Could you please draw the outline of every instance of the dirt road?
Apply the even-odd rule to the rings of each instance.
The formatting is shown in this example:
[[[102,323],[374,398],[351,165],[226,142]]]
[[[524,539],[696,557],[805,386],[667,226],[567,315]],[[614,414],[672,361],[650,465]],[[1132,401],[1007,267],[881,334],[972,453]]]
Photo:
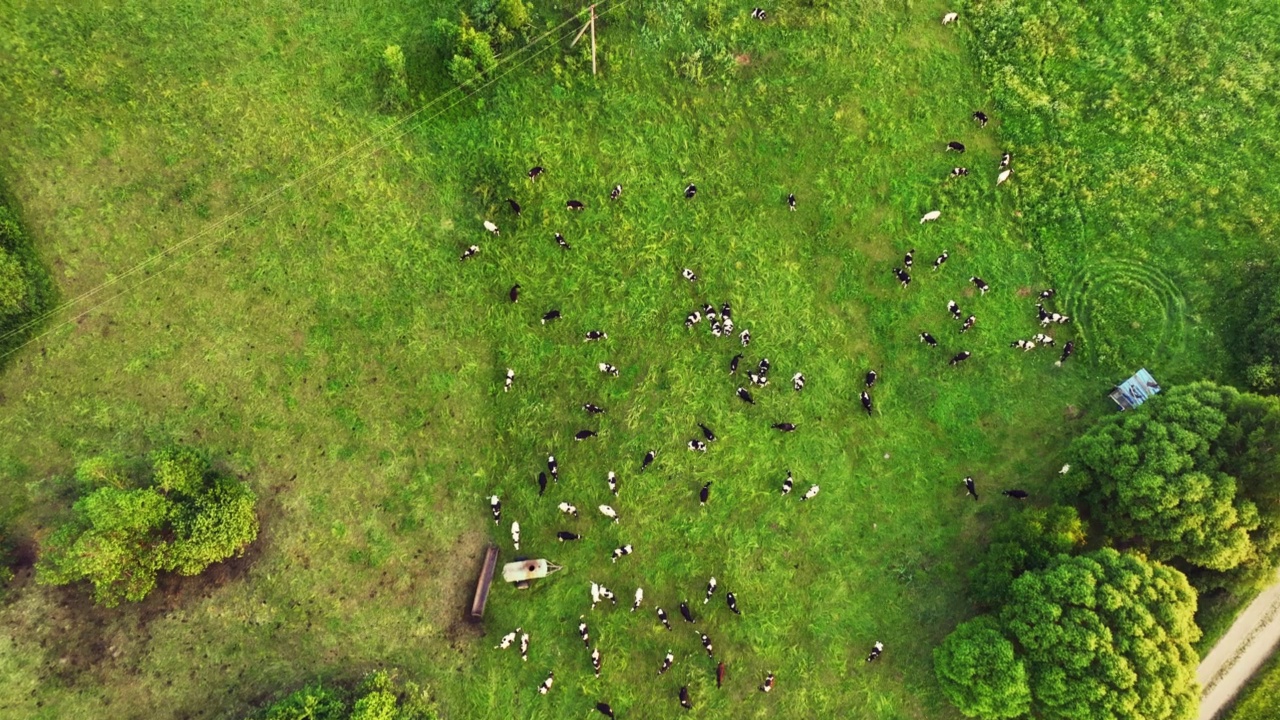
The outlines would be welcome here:
[[[1197,678],[1202,687],[1202,698],[1199,720],[1213,720],[1268,658],[1280,641],[1280,582],[1264,590],[1237,618],[1231,627],[1199,664]]]

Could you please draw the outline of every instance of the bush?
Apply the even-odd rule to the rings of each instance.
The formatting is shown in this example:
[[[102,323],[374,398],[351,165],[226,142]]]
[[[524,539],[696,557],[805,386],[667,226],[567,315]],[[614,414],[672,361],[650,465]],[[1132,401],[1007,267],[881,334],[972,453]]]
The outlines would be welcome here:
[[[452,80],[461,87],[473,88],[487,78],[497,66],[497,53],[512,46],[532,24],[530,7],[520,0],[473,0],[470,15],[462,13],[457,23],[441,18],[434,26],[446,46],[446,53],[449,57],[447,69]]]
[[[14,213],[0,201],[0,354],[21,344],[33,328],[20,329],[44,310],[49,292],[49,282],[34,253]]]
[[[409,105],[410,99],[408,87],[405,56],[399,45],[389,45],[383,52],[383,65],[382,69],[383,79],[383,109],[392,112],[399,112],[405,110]]]
[[[950,701],[966,716],[995,719],[1014,718],[1024,715],[1030,709],[1030,692],[1026,668],[1016,655],[1014,646],[1002,633],[998,622],[992,616],[980,616],[957,627],[934,652],[935,669],[940,685]]]
[[[1251,307],[1253,314],[1241,337],[1236,343],[1237,353],[1245,369],[1245,377],[1250,388],[1257,392],[1272,395],[1280,393],[1280,285],[1280,270],[1273,270],[1254,283],[1260,290]]]
[[[266,720],[433,720],[438,717],[427,695],[417,684],[410,682],[399,683],[393,675],[383,669],[369,674],[355,690],[315,683],[296,691],[251,717]]]
[[[154,453],[150,478],[136,483],[111,460],[97,457],[84,462],[76,469],[76,477],[86,494],[73,505],[73,517],[54,531],[42,545],[36,575],[41,583],[59,585],[88,580],[93,586],[95,600],[108,606],[144,599],[155,586],[159,572],[176,571],[185,575],[196,575],[212,564],[241,553],[257,537],[258,525],[254,509],[256,497],[247,484],[212,472],[206,459],[189,448],[175,448]]]

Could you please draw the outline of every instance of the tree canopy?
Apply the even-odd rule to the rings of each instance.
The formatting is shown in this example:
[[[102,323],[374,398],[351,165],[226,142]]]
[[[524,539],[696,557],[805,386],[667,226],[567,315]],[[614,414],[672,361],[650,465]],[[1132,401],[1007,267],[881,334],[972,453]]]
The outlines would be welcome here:
[[[1276,403],[1204,381],[1170,389],[1136,409],[1100,422],[1071,446],[1074,471],[1067,482],[1089,507],[1092,516],[1114,540],[1143,548],[1155,558],[1214,571],[1227,571],[1247,563],[1274,563],[1259,552],[1259,543],[1270,547],[1274,518],[1264,518],[1252,496],[1265,492],[1270,483],[1263,470],[1275,464],[1259,457],[1259,453],[1272,458],[1275,441]],[[1268,510],[1274,516],[1280,509]]]
[[[1017,656],[1014,645],[1004,635],[997,620],[984,614],[957,627],[934,652],[936,674],[944,692],[952,703],[966,716],[998,720],[1020,717],[1029,710],[1031,696],[1025,664]]]
[[[1008,601],[1012,582],[1024,572],[1045,568],[1059,554],[1069,554],[1084,544],[1085,531],[1076,509],[1070,506],[1054,505],[1046,508],[1031,508],[1010,517],[995,527],[990,543],[971,574],[970,593],[979,604],[989,608],[1000,607]]]
[[[158,573],[172,570],[184,575],[196,575],[212,564],[241,553],[257,537],[256,496],[246,483],[213,472],[206,458],[190,448],[171,448],[152,454],[150,476],[137,482],[114,461],[105,457],[91,458],[78,466],[75,477],[86,493],[73,505],[71,518],[44,541],[37,567],[38,581],[49,584],[66,584],[83,580],[93,584],[95,600],[109,606],[145,598],[155,586]]]

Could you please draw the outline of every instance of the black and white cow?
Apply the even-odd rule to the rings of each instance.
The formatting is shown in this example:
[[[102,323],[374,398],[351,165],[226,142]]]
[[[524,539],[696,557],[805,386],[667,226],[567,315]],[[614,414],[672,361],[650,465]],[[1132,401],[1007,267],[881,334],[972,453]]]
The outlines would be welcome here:
[[[981,295],[985,295],[989,289],[989,285],[980,278],[976,276],[974,276],[969,279],[979,290]]]
[[[548,322],[560,319],[562,313],[557,309],[551,309],[542,317],[541,321],[544,325]]]
[[[1017,500],[1026,500],[1029,496],[1029,492],[1019,489],[1010,489],[1008,490],[1003,490],[1001,494],[1007,497]]]
[[[699,633],[701,641],[709,657],[714,657],[712,641],[705,633]]]
[[[937,341],[930,333],[926,332],[921,332],[919,336],[920,341],[926,344],[930,347],[937,347],[938,345]]]
[[[501,503],[498,495],[492,495],[490,498],[491,511],[494,519],[495,524],[499,524],[501,517]]]
[[[953,151],[962,154],[964,153],[966,149],[964,145],[957,141],[951,141],[947,143],[946,151]]]
[[[608,338],[607,334],[599,330],[592,330],[585,333],[584,342],[598,341]]]
[[[726,601],[729,608],[735,615],[741,615],[741,613],[737,606],[736,596],[732,591],[726,594]]]
[[[558,508],[562,513],[570,515],[576,518],[580,516],[576,507],[576,506],[566,502],[559,502]]]
[[[588,429],[584,429],[577,432],[574,437],[575,441],[582,441],[597,436],[597,432]]]
[[[554,238],[558,245],[562,250],[571,250],[571,246],[565,239],[561,233],[558,232],[554,233]]]
[[[602,408],[591,403],[587,403],[583,405],[583,410],[589,414],[593,415],[605,413],[605,409]]]
[[[873,414],[873,401],[870,393],[864,390],[861,393],[860,399],[865,411],[869,416]]]
[[[642,472],[653,463],[656,456],[656,451],[650,449],[645,455],[642,461],[641,472]]]
[[[970,174],[968,168],[962,167],[953,167],[950,174],[953,177],[957,177],[966,176]]]
[[[521,288],[521,284],[515,284],[509,289],[508,295],[510,302],[514,303],[518,303],[519,293]]]
[[[684,268],[681,273],[682,277],[687,280],[691,282],[695,282],[698,280],[698,276],[689,268]]]
[[[900,283],[902,288],[906,288],[912,280],[910,274],[900,268],[893,268],[893,272]]]
[[[815,484],[811,486],[801,498],[802,501],[806,501],[811,499],[817,495],[820,491],[820,486]]]
[[[865,661],[869,663],[878,659],[882,655],[884,648],[882,641],[876,641],[873,646],[873,647]]]
[[[675,658],[672,652],[668,650],[658,671],[658,675],[662,675],[671,668]]]
[[[515,375],[514,370],[510,368],[506,368],[506,375],[504,383],[504,392],[509,392],[512,386]]]
[[[554,680],[554,672],[552,671],[539,687],[539,694],[546,695],[552,687]]]
[[[686,328],[691,328],[702,320],[701,312],[695,311],[686,317],[685,324]]]
[[[971,476],[963,478],[963,483],[966,489],[966,494],[973,497],[976,502],[979,498],[974,480]]]
[[[793,488],[793,477],[791,471],[787,470],[787,475],[782,485],[781,494],[785,496],[790,494]]]
[[[739,386],[736,390],[736,394],[738,398],[747,403],[752,405],[756,404],[751,394],[745,389]]]
[[[973,120],[977,122],[981,128],[985,128],[988,122],[988,117],[982,110],[975,110],[972,116]]]
[[[904,264],[905,268],[910,269],[913,265],[914,258],[913,258],[915,250],[916,249],[912,248],[904,255]]]
[[[710,487],[712,482],[708,480],[702,487],[699,493],[700,506],[705,506],[709,499]]]
[[[601,373],[608,374],[615,377],[619,376],[619,372],[618,368],[610,364],[601,362],[603,363],[598,363],[598,368]]]
[[[606,478],[608,487],[611,493],[616,497],[618,494],[618,482],[616,474],[614,471],[608,471]]]
[[[693,199],[697,192],[697,189],[695,184],[690,183],[684,190],[684,197],[687,199]]]
[[[784,422],[782,423],[776,423],[771,426],[774,429],[786,433],[794,432],[796,429],[796,425],[788,422]]]
[[[584,203],[580,201],[571,199],[566,202],[566,208],[571,211],[582,211],[585,207]]]
[[[803,374],[798,371],[792,378],[794,390],[798,392],[803,390],[805,386],[805,378]]]
[[[971,357],[971,353],[968,351],[962,351],[954,356],[950,361],[950,366],[955,366],[968,359]]]
[[[716,579],[713,575],[709,580],[707,586],[704,600],[704,604],[707,604],[714,593],[718,584]]]
[[[663,608],[659,607],[656,611],[658,617],[663,626],[669,631],[673,630],[672,629],[667,616]]]
[[[697,423],[708,443],[709,442],[715,442],[717,439],[715,435],[709,427],[702,423]]]
[[[554,456],[550,455],[547,460],[547,467],[553,479],[553,481],[558,483],[558,464]]]
[[[615,201],[619,198],[621,194],[623,189],[621,184],[616,184],[612,190],[610,194],[610,200]]]
[[[572,541],[576,541],[581,539],[581,535],[566,531],[557,531],[557,540],[561,542]]]
[[[612,553],[612,562],[616,563],[617,559],[628,555],[633,552],[633,546],[630,544],[626,544],[614,549]]]
[[[687,445],[688,449],[692,451],[706,452],[707,448],[706,444],[696,439],[691,439]]]
[[[964,321],[960,330],[960,333],[963,333],[972,328],[976,320],[976,316],[971,314]]]
[[[480,248],[476,245],[471,245],[465,250],[461,256],[461,260],[465,261],[466,260],[470,259],[480,252]]]
[[[527,173],[530,180],[534,181],[545,172],[544,168],[540,166],[534,166]]]
[[[796,198],[793,193],[789,194],[787,199],[788,205],[790,211],[796,211]]]
[[[948,261],[949,257],[949,253],[945,251],[936,258],[933,264],[932,270],[936,271],[940,267]]]

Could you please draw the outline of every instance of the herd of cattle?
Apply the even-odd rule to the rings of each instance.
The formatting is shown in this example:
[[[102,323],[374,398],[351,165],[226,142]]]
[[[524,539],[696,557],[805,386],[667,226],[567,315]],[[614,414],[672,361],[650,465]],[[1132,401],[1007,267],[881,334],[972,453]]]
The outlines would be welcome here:
[[[684,326],[690,330],[704,323],[715,338],[733,337],[734,317],[730,302],[703,303],[684,318]],[[770,359],[762,358],[745,374],[747,382],[737,387],[734,394],[744,403],[755,404],[754,396],[744,385],[763,388],[769,384]],[[1039,292],[1036,305],[1041,329],[1071,322],[1069,317],[1046,309],[1044,303],[1055,296],[1053,288]],[[590,628],[584,614],[577,628],[596,677],[600,676],[603,659],[599,648],[592,645]],[[496,649],[505,650],[518,643],[521,658],[527,661],[531,635],[519,627],[501,637]],[[960,324],[959,336],[973,328],[977,320],[976,314],[963,312],[953,299],[946,305],[949,316]],[[1010,347],[1028,351],[1040,346],[1055,347],[1055,339],[1043,332],[1011,342]],[[876,411],[872,394],[878,378],[877,370],[868,370],[859,400],[867,414]],[[698,423],[701,436],[688,440],[687,449],[705,453],[718,436],[707,425]],[[915,249],[907,251],[900,266],[891,270],[904,290],[911,284]],[[547,457],[545,472],[538,472],[538,496],[545,494],[549,475],[552,483],[559,482],[559,467],[554,455]],[[604,601],[617,605],[616,594],[602,584],[590,582],[591,610]],[[1012,174],[1010,153],[1002,154],[996,186],[1008,180]],[[619,512],[609,504],[599,504],[597,510],[608,522],[621,523]],[[715,658],[712,639],[702,630],[694,630],[708,658]],[[681,706],[690,710],[694,705],[687,685],[681,685],[675,694]],[[502,522],[502,502],[497,494],[488,499],[495,524]],[[669,649],[656,670],[661,677],[671,668],[677,656]],[[735,592],[725,592],[725,604],[734,615],[742,615]],[[876,639],[866,657],[867,663],[881,658],[885,644]],[[544,696],[552,690],[556,675],[551,670],[536,690]],[[584,342],[606,341],[609,336],[602,330],[592,329],[584,333]],[[693,626],[697,621],[686,600],[678,606],[684,622]],[[631,543],[614,548],[611,559],[614,563],[633,552]],[[775,672],[767,672],[758,690],[767,693],[775,689]],[[610,470],[605,478],[610,494],[618,498],[618,476]],[[640,461],[639,472],[644,472],[656,460],[657,450],[649,450]],[[720,584],[711,576],[705,590],[704,605],[712,600]],[[794,392],[802,392],[807,380],[802,372],[796,372],[791,379]],[[978,276],[968,278],[982,297],[992,288]],[[655,607],[656,619],[669,631],[673,630],[664,607]],[[952,356],[949,363],[953,367],[969,359],[973,353],[962,349]],[[738,352],[728,363],[729,374],[737,377],[743,354]],[[962,480],[967,494],[978,500],[977,485],[971,476]],[[940,344],[932,332],[920,331],[919,340],[932,348]],[[578,507],[561,500],[558,507],[563,514],[578,518]],[[582,536],[566,529],[556,533],[560,542],[578,541]],[[780,487],[780,495],[790,495],[794,483],[790,470]],[[1001,494],[1016,500],[1026,499],[1029,493],[1018,489],[1005,489]],[[520,524],[512,521],[511,536],[514,549],[520,549]],[[540,317],[543,325],[561,318],[559,309],[550,309]],[[597,365],[601,374],[618,377],[618,367],[602,362]],[[951,256],[946,250],[933,261],[931,271],[939,271]],[[516,379],[515,369],[507,368],[503,389],[510,392]],[[700,277],[690,268],[683,268],[679,277],[697,285]],[[1060,366],[1073,352],[1074,344],[1066,341],[1056,364]],[[699,491],[699,502],[704,505],[709,501],[712,482],[706,482]],[[644,589],[636,588],[631,613],[640,609],[644,601]],[[581,408],[590,417],[607,411],[590,401]],[[797,430],[794,422],[773,423],[772,429],[787,433]],[[586,203],[572,198],[564,205],[571,213],[583,210]],[[750,330],[743,328],[736,338],[744,349],[751,343]],[[821,490],[816,483],[801,495],[801,501],[813,500]],[[596,432],[585,428],[574,435],[575,442],[595,438]],[[546,170],[537,165],[526,173],[530,182],[536,182]],[[597,711],[612,718],[615,713],[607,701],[597,703]],[[726,669],[723,661],[716,665],[717,688],[724,682]],[[481,248],[472,244],[462,254],[463,261],[476,257]],[[952,140],[946,147],[947,152],[965,153],[964,144]],[[517,283],[508,291],[509,302],[518,303],[521,287]],[[978,110],[971,117],[983,129],[989,116]],[[937,221],[942,213],[938,209],[925,214],[920,223]],[[691,202],[699,191],[691,182],[682,193]],[[618,201],[624,190],[619,183],[609,193],[610,202]],[[494,235],[501,234],[496,223],[485,219],[483,228]],[[515,199],[507,199],[511,212],[518,216],[523,209]],[[553,237],[563,251],[571,248],[559,232]],[[789,210],[795,211],[798,203],[793,193],[785,198]],[[955,167],[950,177],[966,177],[969,168]],[[949,13],[943,24],[954,22],[955,17]],[[757,19],[764,19],[764,11],[759,11]]]

